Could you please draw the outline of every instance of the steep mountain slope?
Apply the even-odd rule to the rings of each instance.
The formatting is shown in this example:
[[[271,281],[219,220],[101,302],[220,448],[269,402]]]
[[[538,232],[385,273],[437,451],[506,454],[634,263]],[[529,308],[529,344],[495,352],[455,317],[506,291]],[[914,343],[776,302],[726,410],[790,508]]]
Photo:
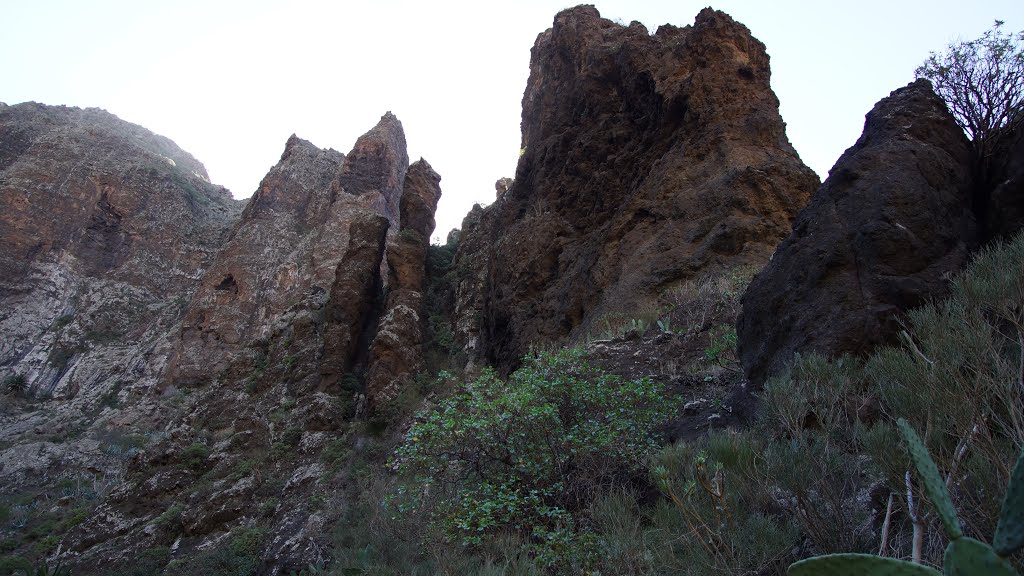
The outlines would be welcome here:
[[[0,444],[6,447],[0,460],[0,484],[8,494],[54,476],[118,477],[123,466],[120,437],[147,429],[161,418],[152,394],[171,347],[171,340],[190,294],[238,218],[241,207],[225,189],[210,184],[204,167],[171,141],[100,110],[26,104],[0,107],[0,377],[18,392],[0,406]],[[132,407],[120,406],[130,398]]]
[[[421,301],[427,241],[433,230],[433,213],[440,195],[439,176],[422,160],[409,167],[402,124],[389,112],[344,155],[292,137],[245,210],[230,239],[203,276],[187,310],[159,389],[175,408],[159,438],[128,466],[128,480],[64,540],[71,551],[66,557],[78,566],[127,565],[132,558],[171,545],[172,574],[198,573],[211,561],[212,550],[226,552],[226,541],[257,533],[260,545],[231,561],[271,572],[323,561],[330,525],[345,508],[343,486],[351,480],[340,468],[348,463],[336,452],[348,444],[353,420],[365,418],[369,406],[389,401],[419,366],[414,359],[422,342]]]

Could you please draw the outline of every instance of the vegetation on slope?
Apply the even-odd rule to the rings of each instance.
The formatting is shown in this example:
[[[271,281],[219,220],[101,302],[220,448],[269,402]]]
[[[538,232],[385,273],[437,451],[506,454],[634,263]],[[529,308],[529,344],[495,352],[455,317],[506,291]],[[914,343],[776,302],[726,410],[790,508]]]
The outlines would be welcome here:
[[[764,387],[759,421],[746,431],[715,431],[702,438],[654,450],[647,444],[623,451],[603,449],[618,428],[607,420],[590,431],[607,433],[565,447],[602,458],[579,460],[608,473],[580,477],[553,475],[559,460],[549,457],[567,437],[558,415],[588,413],[591,409],[548,412],[530,401],[552,390],[565,401],[598,388],[560,384],[574,379],[587,361],[577,350],[527,359],[524,369],[504,382],[488,372],[437,403],[408,430],[390,470],[378,473],[358,527],[362,537],[353,539],[351,526],[334,573],[414,574],[443,573],[522,574],[780,574],[794,560],[826,552],[860,552],[939,565],[948,540],[897,431],[895,420],[903,418],[920,431],[958,510],[965,535],[990,542],[1016,454],[1024,447],[1024,388],[1021,351],[1024,347],[1024,239],[980,253],[971,268],[954,280],[951,299],[910,313],[902,346],[882,348],[866,359],[804,356]],[[661,405],[641,383],[630,383],[642,409],[615,415],[647,431]],[[519,434],[517,442],[503,441],[501,434]],[[520,449],[528,467],[515,467]],[[913,512],[907,508],[908,473]],[[645,473],[637,467],[643,453]]]

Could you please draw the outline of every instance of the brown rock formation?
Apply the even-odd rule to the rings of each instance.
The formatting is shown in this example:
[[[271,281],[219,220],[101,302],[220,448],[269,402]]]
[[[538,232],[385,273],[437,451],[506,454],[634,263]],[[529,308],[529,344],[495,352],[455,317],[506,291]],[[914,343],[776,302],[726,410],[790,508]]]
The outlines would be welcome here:
[[[389,226],[388,220],[384,216],[373,214],[363,214],[351,224],[349,244],[342,260],[343,265],[338,266],[335,280],[331,288],[326,309],[323,354],[320,367],[322,388],[333,388],[344,374],[349,371],[355,362],[361,337],[368,329],[381,288],[380,265],[385,253],[385,241]]]
[[[373,278],[364,278],[361,272],[367,266],[383,266],[376,236],[398,222],[398,205],[408,160],[401,123],[388,112],[374,128],[361,137],[347,157],[333,150],[321,150],[293,136],[288,142],[280,161],[265,177],[229,241],[203,279],[186,316],[167,384],[178,385],[214,379],[238,360],[251,365],[251,356],[244,353],[256,342],[270,338],[279,322],[290,323],[295,315],[317,316],[333,295],[374,298]],[[348,371],[369,302],[330,302],[330,320],[353,324],[344,326],[327,326],[326,333],[348,336],[345,342],[332,342],[326,373],[336,375]],[[307,363],[305,377],[318,378],[314,365]],[[371,264],[349,258],[373,258]],[[380,224],[374,216],[383,216],[386,220]],[[353,235],[359,238],[353,247]]]
[[[387,261],[390,273],[387,303],[370,350],[370,362],[366,377],[367,398],[372,406],[379,406],[395,398],[403,385],[408,385],[423,366],[422,344],[424,340],[423,295],[425,288],[425,269],[429,239],[435,227],[434,215],[441,193],[439,185],[440,177],[423,159],[411,165],[406,175],[401,202],[401,228],[399,233],[387,243]]]
[[[464,344],[505,368],[513,366],[530,344],[584,333],[603,314],[628,311],[653,303],[661,291],[685,279],[743,264],[764,262],[789,230],[792,218],[818,184],[818,178],[802,164],[787,139],[769,81],[770,73],[765,47],[725,13],[704,9],[691,27],[661,26],[653,36],[639,23],[625,27],[602,18],[594,7],[582,6],[558,13],[552,28],[539,36],[531,54],[531,74],[523,100],[523,153],[511,188],[463,230],[456,267],[471,269],[460,292],[456,323]]]
[[[738,321],[739,355],[749,378],[757,385],[782,368],[795,352],[864,353],[894,337],[898,329],[897,314],[944,294],[951,274],[966,264],[970,247],[977,245],[974,217],[971,211],[968,141],[928,82],[921,79],[881,100],[867,115],[863,135],[835,164],[828,178],[796,220],[792,233],[779,247],[770,264],[756,276],[743,297],[743,309]]]
[[[224,543],[224,533],[256,523],[270,528],[261,553],[270,574],[306,566],[320,559],[329,513],[313,503],[338,493],[333,473],[327,475],[322,452],[365,403],[360,383],[376,335],[370,378],[379,393],[390,394],[420,368],[423,336],[420,320],[428,238],[433,230],[439,177],[424,160],[409,168],[402,125],[390,112],[345,155],[290,137],[281,158],[243,210],[224,189],[209,185],[204,167],[169,141],[103,112],[27,105],[0,108],[0,377],[25,376],[30,388],[11,395],[0,389],[0,498],[31,492],[49,501],[57,479],[92,484],[100,477],[112,487],[83,522],[61,530],[61,559],[78,573],[97,573],[133,563],[145,549],[177,541],[175,556],[197,574],[206,568],[203,555]],[[168,533],[153,528],[155,519],[169,509],[182,510]],[[280,509],[253,509],[256,498],[281,499]],[[382,309],[387,284],[390,308]]]

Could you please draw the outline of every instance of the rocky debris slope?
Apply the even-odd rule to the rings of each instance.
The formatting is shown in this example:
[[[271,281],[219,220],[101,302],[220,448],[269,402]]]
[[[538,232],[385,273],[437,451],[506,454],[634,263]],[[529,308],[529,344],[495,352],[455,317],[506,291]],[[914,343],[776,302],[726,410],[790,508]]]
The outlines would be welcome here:
[[[865,353],[898,335],[899,313],[945,295],[950,277],[967,263],[971,250],[979,244],[976,218],[972,210],[969,142],[928,82],[920,79],[882,99],[867,115],[862,137],[837,160],[829,176],[798,217],[791,235],[781,244],[771,262],[754,280],[746,293],[737,326],[739,351],[747,376],[756,384],[780,370],[795,352],[816,352],[832,355]]]
[[[511,369],[531,344],[580,336],[609,318],[656,304],[659,294],[675,284],[716,270],[765,262],[819,182],[787,141],[770,80],[768,53],[747,29],[722,12],[704,9],[691,27],[662,26],[652,35],[639,23],[623,26],[602,18],[594,7],[582,6],[559,12],[551,29],[539,35],[531,54],[531,73],[523,100],[521,156],[513,183],[489,208],[469,214],[463,228],[455,265],[462,273],[454,329],[462,344],[477,358]]]
[[[0,485],[6,495],[51,478],[117,478],[124,466],[122,454],[131,448],[121,441],[160,420],[160,410],[151,395],[165,362],[186,301],[240,214],[241,206],[224,188],[210,184],[205,167],[171,141],[98,109],[79,109],[27,103],[0,107],[0,379],[8,395],[0,406]]]

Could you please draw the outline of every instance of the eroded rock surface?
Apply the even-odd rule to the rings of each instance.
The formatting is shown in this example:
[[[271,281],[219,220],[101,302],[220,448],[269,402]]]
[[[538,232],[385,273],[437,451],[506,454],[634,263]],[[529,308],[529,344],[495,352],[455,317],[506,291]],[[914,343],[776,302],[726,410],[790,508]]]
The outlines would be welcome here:
[[[862,136],[836,163],[829,176],[797,218],[792,234],[781,244],[770,263],[755,278],[746,292],[737,326],[740,359],[750,380],[759,384],[789,361],[795,352],[816,352],[832,355],[865,353],[897,336],[899,313],[945,295],[950,277],[966,264],[970,250],[978,244],[976,224],[972,209],[968,141],[928,82],[920,79],[884,98],[867,115]]]
[[[0,443],[18,443],[5,452],[0,484],[13,488],[60,464],[69,471],[92,460],[114,475],[120,462],[96,453],[106,446],[101,431],[114,430],[123,435],[139,428],[121,425],[154,421],[155,406],[143,401],[136,411],[103,411],[126,397],[145,397],[154,387],[171,345],[169,336],[180,322],[183,306],[242,210],[226,189],[210,184],[205,167],[169,140],[98,109],[80,109],[27,103],[0,107],[0,380],[20,379],[23,390],[14,397],[43,402],[35,405],[13,399],[0,408]],[[34,448],[24,443],[35,432],[50,439],[64,435],[80,437],[60,444]],[[28,453],[45,456],[43,465]]]
[[[0,378],[24,377],[24,391],[0,390],[11,401],[0,408],[0,497],[50,499],[58,482],[94,487],[87,513],[60,531],[61,560],[82,575],[132,564],[152,550],[165,550],[183,573],[202,573],[210,555],[247,530],[259,530],[260,545],[251,558],[269,575],[323,561],[327,527],[347,505],[335,501],[347,476],[337,470],[344,461],[337,447],[356,415],[366,415],[365,378],[373,335],[409,331],[386,314],[384,292],[388,288],[393,308],[419,316],[428,237],[433,230],[439,177],[424,160],[409,168],[402,124],[389,112],[344,155],[291,136],[279,161],[244,208],[227,191],[209,184],[204,167],[169,141],[100,111],[28,106],[0,107],[0,272]],[[418,323],[408,340],[376,346],[377,377],[389,391],[419,368],[417,350],[423,343]],[[78,496],[71,496],[45,514],[80,514]]]
[[[986,195],[981,203],[984,211],[985,233],[988,239],[1010,239],[1024,230],[1024,120],[1017,127],[1005,136],[1004,145],[998,148],[993,163],[995,169],[994,188],[983,191]]]
[[[401,222],[399,233],[387,243],[387,261],[390,274],[387,302],[370,350],[369,366],[366,378],[367,396],[372,406],[378,406],[396,398],[402,387],[408,385],[423,368],[423,350],[425,320],[423,313],[424,308],[425,272],[429,240],[435,226],[434,214],[441,195],[440,176],[422,159],[410,167],[406,175],[400,206]]]
[[[294,323],[293,316],[302,315],[309,321],[327,306],[333,289],[354,290],[348,297],[372,298],[374,278],[359,278],[372,285],[333,287],[339,279],[348,280],[344,266],[377,266],[380,271],[387,271],[379,250],[364,251],[358,247],[350,254],[352,230],[360,229],[360,240],[375,244],[368,226],[385,233],[398,224],[402,185],[408,165],[404,132],[398,119],[388,112],[374,128],[362,136],[347,156],[332,150],[322,150],[293,136],[288,142],[280,161],[267,175],[247,207],[228,244],[203,279],[187,313],[167,385],[180,386],[215,379],[237,362],[252,366],[254,343],[267,341],[282,323]],[[344,349],[329,351],[343,355],[338,366],[329,370],[342,374],[351,368],[355,342],[364,327],[366,303],[361,300],[331,305],[332,315],[325,329],[336,336],[347,335],[347,343],[330,343]],[[373,264],[348,262],[345,258],[374,258]],[[352,308],[358,314],[341,313],[338,306]],[[385,218],[383,225],[375,222],[373,215]],[[334,326],[332,322],[345,322],[346,326]],[[225,376],[237,379],[237,371]],[[319,377],[310,370],[309,378]],[[310,350],[318,346],[308,342]]]
[[[662,26],[652,35],[639,23],[623,26],[602,18],[594,7],[583,6],[559,12],[551,29],[539,35],[531,54],[531,73],[523,100],[523,150],[513,183],[489,208],[469,215],[462,232],[456,266],[464,269],[455,324],[463,345],[484,359],[510,369],[530,345],[584,334],[608,315],[656,304],[660,292],[686,279],[744,264],[762,264],[789,231],[792,219],[819,183],[815,174],[803,165],[787,139],[771,85],[766,48],[745,27],[720,11],[702,10],[691,27]]]

